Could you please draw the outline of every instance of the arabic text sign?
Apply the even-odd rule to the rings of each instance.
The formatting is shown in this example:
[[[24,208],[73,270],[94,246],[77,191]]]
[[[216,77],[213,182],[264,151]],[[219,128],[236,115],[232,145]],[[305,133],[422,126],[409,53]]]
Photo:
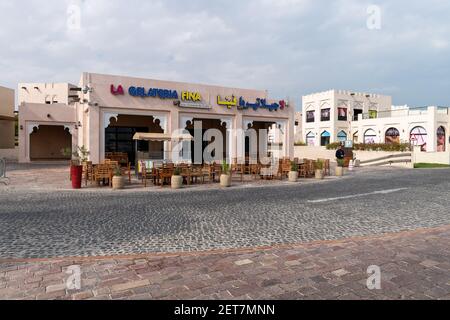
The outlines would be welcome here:
[[[247,101],[246,102],[242,96],[239,100],[234,96],[222,98],[221,96],[217,96],[217,104],[220,106],[225,106],[229,109],[236,107],[240,110],[252,109],[256,111],[259,109],[267,109],[270,111],[278,111],[279,109],[283,110],[288,107],[287,103],[283,100],[278,103],[268,103],[267,99],[262,99],[258,98],[255,103],[251,103]]]

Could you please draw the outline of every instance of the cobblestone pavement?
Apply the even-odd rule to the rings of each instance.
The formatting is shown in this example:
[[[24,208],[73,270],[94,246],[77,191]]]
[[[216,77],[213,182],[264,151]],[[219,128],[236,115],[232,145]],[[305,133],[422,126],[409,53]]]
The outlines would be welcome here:
[[[166,252],[185,252],[267,246],[337,239],[435,227],[450,224],[450,170],[396,170],[388,168],[363,169],[343,179],[326,181],[319,183],[277,184],[264,187],[238,187],[227,190],[217,189],[185,190],[174,192],[170,190],[154,192],[150,189],[141,191],[109,192],[87,191],[83,192],[59,191],[13,190],[6,188],[0,192],[0,258],[37,258],[103,256]]]
[[[0,261],[0,298],[7,299],[179,299],[245,299],[346,299],[435,299],[450,300],[450,225],[439,228],[406,232],[375,237],[368,237],[279,247],[197,254],[159,255],[146,255],[130,257],[45,260],[41,261]],[[381,270],[381,290],[372,290],[367,289],[368,267],[376,264]],[[71,275],[67,270],[74,270],[73,266],[78,266],[81,273],[81,289],[68,291],[66,284]]]

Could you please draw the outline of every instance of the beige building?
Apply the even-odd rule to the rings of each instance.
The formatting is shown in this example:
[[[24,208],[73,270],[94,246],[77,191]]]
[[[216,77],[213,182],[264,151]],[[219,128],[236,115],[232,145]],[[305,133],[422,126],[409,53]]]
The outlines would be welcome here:
[[[359,116],[368,115],[372,118],[377,118],[379,114],[383,114],[387,111],[390,111],[392,106],[392,97],[381,95],[338,90],[331,90],[324,92],[312,94],[303,97],[303,112],[302,127],[304,142],[311,146],[324,146],[328,144],[341,141],[352,140],[354,135],[358,140],[358,126],[353,123],[359,120]]]
[[[68,105],[76,102],[78,98],[78,94],[75,90],[77,86],[71,84],[65,83],[20,83],[18,86],[18,102],[19,106],[22,102],[30,103],[43,104],[64,104]]]
[[[448,150],[447,146],[450,127],[450,113],[448,107],[437,107],[433,106],[416,108],[406,106],[392,106],[392,97],[373,94],[360,93],[332,90],[325,92],[313,94],[303,97],[303,114],[302,129],[304,140],[309,146],[325,146],[331,143],[350,141],[367,144],[380,143],[409,143],[418,147],[425,152],[443,152]]]
[[[223,146],[225,159],[235,159],[242,154],[248,154],[248,144],[244,133],[250,129],[267,131],[269,138],[269,150],[278,157],[293,157],[294,147],[294,128],[295,106],[290,101],[269,99],[267,91],[220,87],[216,86],[87,73],[83,73],[78,87],[68,84],[19,84],[20,146],[19,162],[27,162],[41,160],[62,159],[61,149],[67,147],[85,146],[90,152],[90,160],[96,163],[101,162],[109,152],[127,152],[132,163],[139,158],[159,160],[171,160],[174,141],[161,141],[141,142],[132,140],[136,133],[172,134],[181,130],[193,134],[200,123],[204,131],[212,129],[222,133],[224,137]],[[190,161],[194,150],[190,152],[182,152],[185,161]],[[183,144],[183,148],[191,149],[196,147],[190,143]]]
[[[13,89],[9,89],[4,87],[0,87],[0,149],[15,149],[15,118],[14,114],[15,106],[15,93]]]

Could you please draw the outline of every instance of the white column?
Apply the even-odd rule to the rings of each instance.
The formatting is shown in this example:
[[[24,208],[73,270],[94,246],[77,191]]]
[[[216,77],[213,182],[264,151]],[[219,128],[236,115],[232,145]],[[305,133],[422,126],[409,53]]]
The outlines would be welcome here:
[[[437,107],[428,107],[427,114],[428,123],[427,124],[427,152],[436,152],[437,150]]]
[[[231,118],[223,118],[225,119],[221,119],[221,124],[226,123],[227,131],[227,135],[226,139],[227,143],[227,151],[229,159],[228,160],[231,164],[232,159],[235,157],[234,148],[236,138],[237,140],[236,133],[233,126],[233,122]]]

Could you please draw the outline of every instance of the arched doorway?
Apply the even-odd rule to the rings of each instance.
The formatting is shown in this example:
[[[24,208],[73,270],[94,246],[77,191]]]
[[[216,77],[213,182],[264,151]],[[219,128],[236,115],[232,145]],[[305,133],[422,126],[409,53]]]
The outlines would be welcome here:
[[[328,131],[324,131],[321,136],[321,146],[326,146],[330,144],[331,136],[331,135]]]
[[[437,133],[437,151],[440,152],[445,152],[446,150],[446,131],[444,127],[442,126],[438,128]]]
[[[65,160],[70,160],[71,157],[63,154],[62,149],[72,149],[72,136],[68,128],[61,126],[40,125],[35,127],[30,135],[30,161],[42,161]]]
[[[364,137],[364,143],[367,144],[373,144],[377,143],[377,136],[376,132],[372,129],[369,129],[365,132]]]
[[[413,146],[419,146],[421,147],[421,151],[426,152],[427,150],[427,132],[425,128],[421,127],[415,127],[415,128],[411,130],[410,137],[410,141]]]
[[[399,144],[400,142],[400,131],[395,128],[389,128],[386,132],[385,139],[385,143],[388,144]]]
[[[309,132],[306,137],[306,142],[307,146],[315,146],[315,134],[313,132]]]
[[[347,133],[345,131],[341,131],[339,132],[337,137],[339,142],[344,143],[346,140],[347,142]]]
[[[152,141],[138,141],[138,154],[136,154],[136,142],[132,139],[136,133],[164,133],[160,120],[152,116],[133,115],[121,114],[116,117],[109,118],[109,124],[105,131],[105,155],[117,153],[124,153],[128,154],[128,159],[132,164],[136,163],[136,158],[152,160],[160,160],[164,159],[164,142]]]

